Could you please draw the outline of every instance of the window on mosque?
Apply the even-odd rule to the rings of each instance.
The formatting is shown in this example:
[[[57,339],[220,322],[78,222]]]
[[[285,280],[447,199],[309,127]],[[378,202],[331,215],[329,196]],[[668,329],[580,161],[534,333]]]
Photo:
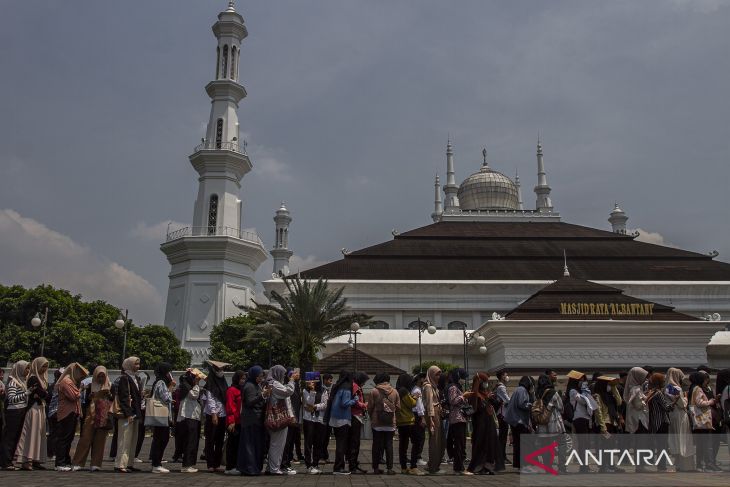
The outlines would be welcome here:
[[[209,212],[208,219],[208,235],[215,235],[216,233],[217,220],[218,200],[218,196],[214,194],[210,196]]]
[[[233,46],[232,49],[231,57],[231,61],[230,78],[232,79],[236,79],[236,60],[237,50],[235,46]]]
[[[220,48],[218,45],[217,49],[216,66],[216,79],[218,79],[220,74]]]
[[[221,118],[217,119],[216,128],[216,133],[215,138],[216,144],[215,148],[217,149],[221,149],[222,145],[223,120],[224,119]]]
[[[463,330],[468,329],[466,323],[465,323],[461,321],[453,321],[449,323],[448,322],[447,329],[450,330]]]
[[[372,322],[367,326],[370,329],[388,329],[391,327],[390,326],[387,322],[380,320]]]
[[[228,75],[228,46],[224,45],[223,51],[222,76],[225,79]]]
[[[417,320],[410,322],[407,326],[408,329],[415,330],[419,328],[419,321]],[[420,322],[421,326],[423,326],[427,324],[425,320],[421,320]]]

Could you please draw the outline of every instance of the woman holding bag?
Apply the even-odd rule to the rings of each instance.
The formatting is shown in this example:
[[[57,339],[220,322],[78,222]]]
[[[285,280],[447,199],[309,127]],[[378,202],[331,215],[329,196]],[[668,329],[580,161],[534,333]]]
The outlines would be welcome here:
[[[81,435],[72,460],[74,471],[81,470],[85,464],[90,451],[91,453],[91,471],[93,472],[101,470],[106,440],[109,432],[112,428],[113,419],[109,417],[112,402],[111,385],[108,376],[107,369],[103,366],[98,366],[94,369],[90,390],[89,409],[83,425]]]
[[[295,393],[295,383],[299,378],[299,372],[295,371],[286,385],[284,383],[287,371],[282,365],[276,365],[270,369],[268,380],[271,391],[263,396],[269,399],[266,415],[268,421],[269,410],[283,403],[287,410],[291,413],[290,397]],[[268,455],[268,470],[271,475],[283,475],[287,474],[292,475],[297,473],[292,469],[284,471],[281,470],[281,462],[287,434],[288,427],[284,427],[276,430],[269,429],[270,441]]]
[[[152,441],[150,453],[152,472],[160,474],[169,473],[169,470],[162,466],[162,459],[170,437],[170,415],[173,401],[172,392],[176,385],[171,375],[172,367],[169,363],[162,362],[155,368],[155,381],[153,385],[151,397],[147,399],[145,423],[152,427]],[[167,415],[155,413],[164,413],[165,408]]]
[[[30,374],[27,381],[28,410],[25,416],[22,430],[15,453],[16,461],[22,464],[22,470],[45,469],[42,465],[46,459],[46,403],[49,399],[47,378],[48,360],[43,357],[38,357],[32,361],[30,368]]]

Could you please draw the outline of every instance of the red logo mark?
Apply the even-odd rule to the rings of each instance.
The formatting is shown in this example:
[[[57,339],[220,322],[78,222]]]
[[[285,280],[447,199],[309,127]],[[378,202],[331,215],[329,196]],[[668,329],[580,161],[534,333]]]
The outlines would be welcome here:
[[[555,476],[559,475],[557,471],[550,466],[546,465],[542,463],[536,458],[549,451],[550,456],[549,465],[552,465],[556,454],[556,450],[558,446],[558,442],[554,442],[533,452],[525,456],[525,460],[529,463]]]

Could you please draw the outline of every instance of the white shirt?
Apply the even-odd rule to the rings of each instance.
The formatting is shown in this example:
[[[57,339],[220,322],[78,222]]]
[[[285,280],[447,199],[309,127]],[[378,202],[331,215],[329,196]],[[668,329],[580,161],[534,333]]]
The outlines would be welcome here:
[[[199,399],[200,395],[200,385],[195,385],[181,403],[177,421],[179,422],[185,419],[189,419],[200,420],[202,409]]]

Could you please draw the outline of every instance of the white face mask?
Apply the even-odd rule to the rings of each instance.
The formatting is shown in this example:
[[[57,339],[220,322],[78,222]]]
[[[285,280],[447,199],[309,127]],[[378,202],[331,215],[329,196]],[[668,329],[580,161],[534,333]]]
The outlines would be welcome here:
[[[505,383],[509,382],[510,381],[510,377],[508,376],[504,376],[503,381]]]
[[[215,375],[220,378],[224,377],[224,372],[222,371],[215,371]]]

